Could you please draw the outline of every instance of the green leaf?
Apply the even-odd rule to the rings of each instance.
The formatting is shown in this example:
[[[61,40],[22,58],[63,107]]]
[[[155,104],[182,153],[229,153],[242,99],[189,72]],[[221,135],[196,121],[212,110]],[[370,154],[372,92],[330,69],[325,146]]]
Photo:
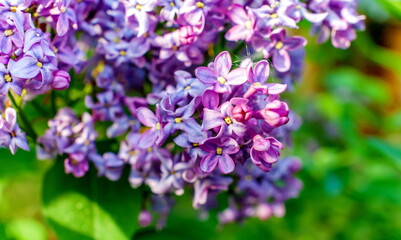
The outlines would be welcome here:
[[[44,240],[47,238],[46,234],[46,230],[45,228],[41,223],[34,219],[25,218],[21,218],[10,222],[6,225],[6,230],[7,234],[10,239],[23,240]]]
[[[401,20],[401,0],[378,0],[379,5],[380,4],[395,17],[400,20]]]
[[[401,149],[394,146],[380,139],[371,137],[371,138],[368,139],[367,142],[369,145],[383,154],[393,160],[393,161],[397,166],[401,167]]]
[[[49,171],[45,177],[43,188],[43,207],[42,211],[48,222],[58,236],[60,240],[83,239],[110,240],[108,239],[121,240],[129,239],[138,228],[137,217],[140,210],[140,198],[139,190],[135,190],[130,187],[127,181],[127,176],[123,175],[122,179],[116,183],[102,177],[97,177],[95,172],[92,168],[83,178],[76,178],[71,175],[64,174],[63,161],[57,161]]]

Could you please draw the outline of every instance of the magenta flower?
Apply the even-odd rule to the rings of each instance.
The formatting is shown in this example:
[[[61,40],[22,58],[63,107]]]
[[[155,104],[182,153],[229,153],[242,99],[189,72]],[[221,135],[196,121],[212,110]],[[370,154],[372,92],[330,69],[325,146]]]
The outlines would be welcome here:
[[[199,148],[209,153],[203,157],[200,163],[200,166],[203,171],[209,173],[213,171],[217,166],[222,173],[227,174],[233,172],[235,168],[235,164],[233,159],[229,156],[238,152],[240,148],[237,142],[232,138],[227,138],[223,140],[214,138],[210,138],[204,142]]]
[[[270,171],[273,163],[277,162],[278,158],[280,155],[280,151],[283,147],[281,143],[276,139],[272,137],[263,138],[262,136],[256,135],[253,139],[253,145],[250,152],[252,162],[262,170],[265,171]]]
[[[230,72],[232,65],[232,61],[229,52],[225,51],[217,55],[213,64],[213,68],[207,67],[199,67],[195,70],[195,74],[198,79],[206,84],[213,85],[213,90],[219,93],[231,93],[231,86],[241,85],[247,81],[246,73],[246,69],[242,68],[238,68]]]
[[[287,104],[286,103],[279,100],[275,100],[273,101],[268,103],[265,107],[265,108],[255,113],[254,116],[255,118],[262,119],[271,127],[276,128],[274,127],[279,127],[285,124],[289,121],[288,114],[289,116],[289,108]]]
[[[65,172],[67,173],[71,173],[76,177],[81,177],[85,175],[85,174],[89,169],[89,163],[85,154],[81,153],[73,153],[68,156],[68,157],[64,162]]]

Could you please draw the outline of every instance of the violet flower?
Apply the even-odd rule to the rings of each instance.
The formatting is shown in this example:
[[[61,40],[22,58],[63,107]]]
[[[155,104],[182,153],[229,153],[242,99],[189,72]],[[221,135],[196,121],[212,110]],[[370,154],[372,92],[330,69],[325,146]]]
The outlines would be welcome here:
[[[57,60],[53,57],[49,57],[45,55],[42,48],[38,44],[25,54],[23,58],[19,59],[10,69],[11,74],[15,76],[20,78],[27,79],[33,78],[40,74],[41,78],[41,83],[39,88],[46,84],[50,83],[52,79],[53,73],[57,68]]]
[[[273,31],[270,36],[270,41],[265,47],[264,51],[265,57],[273,56],[273,65],[277,71],[281,72],[285,72],[289,70],[291,65],[290,57],[288,52],[304,46],[306,45],[306,41],[304,38],[296,36],[291,38],[286,37],[286,32],[283,28],[278,28]]]
[[[213,85],[213,90],[219,93],[229,93],[232,91],[230,86],[234,86],[244,84],[247,80],[246,73],[246,69],[242,68],[238,68],[230,72],[232,65],[232,61],[229,52],[225,51],[217,55],[213,64],[213,68],[205,67],[199,67],[195,70],[195,74],[198,79],[206,84]]]
[[[202,126],[202,130],[207,130],[216,128],[220,126],[219,135],[226,134],[229,136],[233,133],[240,137],[243,137],[248,127],[248,126],[241,122],[236,121],[233,115],[233,110],[232,103],[228,102],[224,102],[218,110],[213,110],[204,108],[203,113],[204,114],[203,119]]]
[[[234,160],[229,156],[236,153],[239,151],[239,146],[237,142],[233,138],[219,139],[214,138],[210,138],[204,142],[200,147],[200,148],[205,151],[209,153],[202,158],[200,165],[201,169],[205,172],[210,173],[218,166],[220,171],[225,174],[233,172],[235,168]]]
[[[146,149],[150,147],[156,143],[156,144],[160,144],[164,137],[164,132],[162,128],[161,121],[160,110],[158,106],[156,109],[156,115],[151,111],[148,109],[144,107],[140,107],[137,111],[137,116],[139,121],[144,125],[151,128],[143,133],[139,142],[138,145],[141,148]]]
[[[17,95],[21,96],[22,90],[25,83],[25,80],[21,78],[15,77],[4,65],[0,63],[0,95],[6,96],[8,94],[10,87]],[[15,63],[14,61],[10,59],[7,68],[12,68],[13,67]]]
[[[252,84],[244,95],[244,98],[248,98],[252,96],[258,92],[260,92],[266,95],[268,94],[272,94],[276,95],[280,94],[285,91],[287,86],[285,84],[275,83],[266,83],[269,76],[270,71],[269,64],[266,60],[262,60],[258,62],[253,66],[248,66],[248,81]]]

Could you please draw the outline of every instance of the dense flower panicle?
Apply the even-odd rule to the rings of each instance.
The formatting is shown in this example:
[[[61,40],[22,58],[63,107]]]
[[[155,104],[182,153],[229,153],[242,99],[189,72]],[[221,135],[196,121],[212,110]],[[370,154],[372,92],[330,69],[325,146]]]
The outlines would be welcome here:
[[[287,103],[280,99],[280,94],[292,87],[302,74],[306,40],[302,37],[289,35],[287,29],[296,29],[301,19],[311,22],[320,42],[330,39],[336,48],[347,48],[356,36],[355,30],[362,30],[364,17],[356,13],[356,1],[330,0],[268,0],[264,1],[202,0],[47,0],[0,0],[0,113],[0,146],[9,148],[14,155],[17,148],[29,149],[25,136],[16,121],[17,111],[9,107],[10,97],[18,95],[22,103],[38,94],[68,88],[72,80],[68,72],[72,69],[76,72],[85,71],[85,84],[90,86],[91,92],[83,99],[88,110],[79,117],[69,108],[62,108],[48,124],[49,128],[37,141],[37,154],[39,159],[60,157],[64,160],[65,172],[81,178],[95,165],[99,175],[114,181],[120,179],[124,168],[130,168],[129,182],[134,189],[146,184],[152,193],[152,209],[162,215],[157,226],[162,226],[173,203],[171,196],[183,194],[186,186],[194,187],[193,207],[207,210],[216,206],[215,195],[222,191],[229,191],[230,207],[218,216],[222,223],[241,221],[246,217],[258,217],[262,219],[285,214],[284,201],[296,196],[302,185],[293,175],[300,167],[299,161],[288,157],[280,160],[281,151],[290,141],[290,135],[299,125],[299,119],[291,112]],[[150,224],[153,216],[143,208],[138,220],[143,227]],[[243,48],[241,41],[246,44],[248,58],[239,63],[236,56]],[[108,145],[111,140],[119,144],[118,149],[98,147]],[[260,56],[259,51],[265,59],[255,62]],[[142,93],[142,97],[130,95]]]

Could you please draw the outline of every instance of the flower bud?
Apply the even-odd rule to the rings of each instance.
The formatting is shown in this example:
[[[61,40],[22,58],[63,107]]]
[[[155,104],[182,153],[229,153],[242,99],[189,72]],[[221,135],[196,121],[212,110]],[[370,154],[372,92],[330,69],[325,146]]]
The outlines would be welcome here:
[[[71,80],[69,75],[66,71],[60,70],[58,70],[53,73],[53,77],[52,88],[56,90],[63,90],[69,87],[70,82]]]
[[[189,26],[184,26],[179,29],[180,40],[181,44],[185,45],[192,44],[197,39],[197,35],[193,27]]]
[[[279,127],[285,124],[289,121],[288,114],[289,116],[289,109],[288,105],[284,102],[277,100],[275,100],[267,104],[265,108],[257,112],[256,116],[255,117],[257,118],[264,119],[266,123],[273,127]]]
[[[266,203],[260,203],[256,208],[256,215],[259,219],[264,220],[266,220],[270,218],[272,214],[272,210],[270,206]]]
[[[142,227],[146,227],[146,226],[150,225],[150,224],[152,220],[152,216],[149,211],[143,210],[142,210],[139,215],[138,218],[139,225]]]
[[[239,122],[242,122],[247,121],[252,118],[253,114],[253,110],[247,105],[245,104],[241,104],[235,106],[232,111],[232,115],[235,120]]]

